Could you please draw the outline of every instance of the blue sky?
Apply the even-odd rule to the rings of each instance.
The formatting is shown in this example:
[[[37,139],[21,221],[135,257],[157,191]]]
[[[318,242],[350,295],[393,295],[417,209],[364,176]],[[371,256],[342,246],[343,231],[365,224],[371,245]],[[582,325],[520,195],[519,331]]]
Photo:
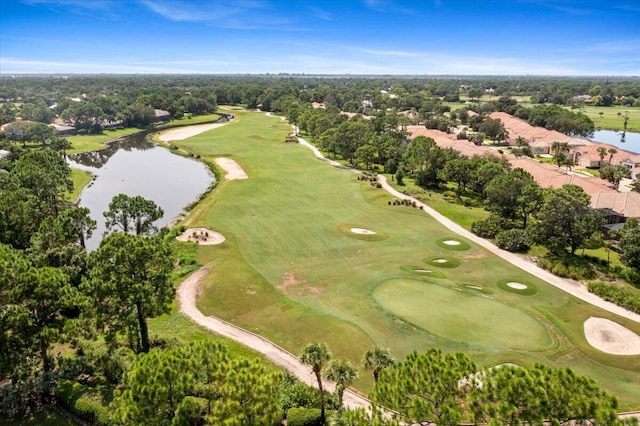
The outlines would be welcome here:
[[[1,0],[0,5],[0,73],[190,73],[213,74],[262,73],[352,74],[383,74],[542,75],[640,75],[640,0],[609,0],[587,1],[557,0],[329,0],[323,1],[277,0]]]

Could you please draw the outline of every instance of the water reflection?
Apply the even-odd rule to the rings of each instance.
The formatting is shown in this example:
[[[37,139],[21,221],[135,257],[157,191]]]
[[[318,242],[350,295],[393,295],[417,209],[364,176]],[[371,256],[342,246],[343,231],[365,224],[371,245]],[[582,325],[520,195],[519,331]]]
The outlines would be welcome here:
[[[122,138],[109,144],[106,148],[98,151],[70,155],[68,159],[70,166],[88,171],[95,175],[95,180],[81,193],[79,205],[90,209],[92,218],[97,221],[98,227],[91,239],[87,240],[87,249],[96,249],[106,229],[103,212],[108,210],[108,204],[115,195],[122,193],[132,196],[140,196],[152,200],[164,210],[164,216],[153,224],[158,227],[164,226],[179,214],[214,182],[214,178],[205,165],[195,160],[176,155],[167,150],[148,141],[145,134],[134,134]]]
[[[73,162],[83,166],[97,169],[103,166],[118,150],[130,151],[134,149],[142,151],[152,149],[157,146],[147,139],[148,132],[141,132],[119,138],[108,144],[103,149],[73,154],[68,156]]]
[[[633,153],[640,154],[640,133],[625,131],[620,132],[608,130],[596,130],[590,139],[595,142],[606,143],[628,152]]]

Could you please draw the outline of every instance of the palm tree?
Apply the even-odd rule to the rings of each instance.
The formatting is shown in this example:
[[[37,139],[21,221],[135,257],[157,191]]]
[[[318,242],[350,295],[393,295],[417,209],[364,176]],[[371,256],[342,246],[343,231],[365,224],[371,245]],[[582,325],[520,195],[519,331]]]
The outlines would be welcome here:
[[[603,164],[604,157],[605,157],[607,153],[607,149],[604,147],[598,147],[597,150],[598,153],[600,158],[600,162],[599,165],[602,166]]]
[[[342,410],[344,390],[354,382],[359,377],[356,369],[349,361],[339,360],[332,360],[325,372],[325,377],[330,380],[334,381],[336,384],[336,392],[338,395],[338,409]]]
[[[609,148],[608,151],[609,155],[610,154],[608,162],[609,165],[611,165],[613,155],[617,153],[618,152],[617,149],[613,148]]]
[[[374,349],[366,351],[363,358],[363,363],[366,370],[371,370],[373,374],[374,380],[377,383],[380,371],[392,365],[394,361],[391,357],[388,349],[384,349],[377,346]]]
[[[324,396],[322,384],[321,372],[325,363],[331,358],[330,352],[325,343],[310,343],[304,347],[301,357],[302,362],[312,367],[312,369],[316,377],[318,384],[321,406],[321,424],[325,425],[325,411]]]

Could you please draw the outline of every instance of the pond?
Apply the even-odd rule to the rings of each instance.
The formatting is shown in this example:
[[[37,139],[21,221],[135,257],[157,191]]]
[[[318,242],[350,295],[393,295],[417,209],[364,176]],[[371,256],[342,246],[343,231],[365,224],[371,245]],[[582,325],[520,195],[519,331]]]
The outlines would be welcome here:
[[[164,216],[155,222],[155,226],[162,227],[181,214],[184,208],[197,199],[199,195],[207,190],[215,179],[206,166],[198,161],[173,154],[168,150],[148,141],[144,132],[122,137],[101,150],[75,154],[68,156],[69,166],[88,171],[96,176],[94,181],[84,189],[80,196],[79,205],[90,209],[92,218],[97,221],[98,226],[92,237],[86,243],[89,250],[97,248],[106,229],[103,212],[108,210],[108,206],[113,196],[122,193],[132,196],[139,195],[147,199],[152,200],[164,210]]]
[[[605,130],[596,130],[590,140],[595,142],[606,143],[612,145],[625,151],[640,154],[640,133]]]

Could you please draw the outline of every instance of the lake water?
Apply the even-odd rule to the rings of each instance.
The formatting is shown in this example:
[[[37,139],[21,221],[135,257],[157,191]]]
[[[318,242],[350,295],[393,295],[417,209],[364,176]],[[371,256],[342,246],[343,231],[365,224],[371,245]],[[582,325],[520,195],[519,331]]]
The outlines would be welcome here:
[[[624,142],[622,142],[623,132],[619,132],[608,130],[599,130],[594,132],[594,136],[590,139],[595,142],[607,143],[623,150],[634,153],[640,154],[640,133],[626,132],[624,135]]]
[[[70,166],[91,172],[96,177],[92,184],[84,189],[80,197],[79,205],[90,209],[92,218],[97,221],[98,226],[92,237],[86,243],[89,250],[97,248],[106,229],[103,212],[108,210],[108,205],[115,195],[122,193],[132,196],[139,195],[154,202],[164,210],[164,216],[154,224],[159,227],[165,226],[182,212],[184,208],[197,199],[199,195],[207,190],[215,178],[203,163],[177,155],[146,140],[146,135],[141,133],[125,137],[118,141],[110,143],[106,148],[101,150],[70,155],[68,159]]]

